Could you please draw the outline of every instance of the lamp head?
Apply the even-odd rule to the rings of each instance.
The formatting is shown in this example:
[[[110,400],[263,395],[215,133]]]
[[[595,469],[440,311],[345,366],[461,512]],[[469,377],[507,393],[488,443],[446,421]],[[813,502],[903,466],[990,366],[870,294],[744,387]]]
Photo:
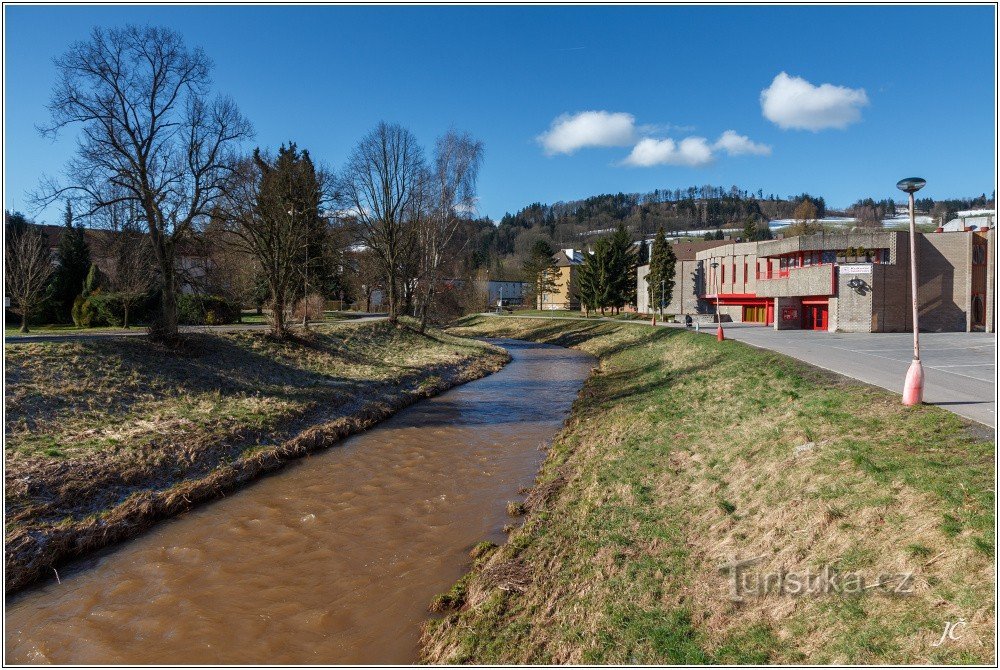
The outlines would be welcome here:
[[[911,177],[900,180],[896,185],[899,190],[912,194],[918,191],[926,185],[926,180],[916,177]]]

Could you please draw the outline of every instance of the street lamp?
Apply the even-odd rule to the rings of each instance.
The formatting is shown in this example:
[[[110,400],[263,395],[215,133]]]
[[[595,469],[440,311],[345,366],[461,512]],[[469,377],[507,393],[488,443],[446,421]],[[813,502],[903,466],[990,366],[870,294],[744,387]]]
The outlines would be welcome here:
[[[914,202],[914,193],[925,186],[926,182],[923,178],[910,177],[899,181],[896,185],[898,189],[907,193],[909,202],[910,258],[912,314],[913,338],[913,358],[905,379],[903,395],[903,404],[909,406],[922,404],[924,376],[919,354],[918,296],[917,294],[918,280]]]
[[[720,280],[716,293],[716,304],[717,328],[717,341],[724,341],[725,338],[721,320],[720,303],[719,294],[721,290],[721,282]],[[715,277],[718,278],[719,274],[717,269],[720,264],[716,260],[711,263]]]

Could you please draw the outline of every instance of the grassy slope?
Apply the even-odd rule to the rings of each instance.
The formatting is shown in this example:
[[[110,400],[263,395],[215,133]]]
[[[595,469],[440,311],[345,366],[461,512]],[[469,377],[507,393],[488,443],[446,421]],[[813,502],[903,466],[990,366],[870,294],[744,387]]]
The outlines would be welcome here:
[[[529,516],[505,545],[477,563],[451,595],[463,608],[429,624],[422,643],[424,661],[492,663],[789,663],[991,662],[994,658],[994,466],[992,442],[952,414],[934,407],[903,408],[894,394],[852,382],[779,355],[693,333],[653,329],[634,324],[568,322],[471,317],[452,332],[460,334],[508,336],[578,347],[601,358],[600,370],[587,382],[528,499]],[[914,572],[914,594],[899,598],[868,589],[863,596],[831,595],[747,597],[741,604],[730,600],[728,577],[718,569],[730,560],[763,557],[755,571],[816,571],[826,564],[876,581],[880,573]],[[961,639],[935,648],[945,621],[966,620]],[[816,447],[796,454],[794,447],[812,442]]]
[[[74,553],[73,545],[86,533],[90,549],[117,538],[111,526],[135,523],[134,519],[167,515],[244,482],[282,462],[374,422],[409,402],[499,368],[508,357],[498,349],[431,330],[425,337],[411,330],[379,322],[320,326],[301,339],[278,344],[259,332],[190,335],[181,351],[168,350],[138,338],[20,344],[5,347],[5,492],[8,577],[12,568],[37,572],[39,562],[48,571],[47,558]]]

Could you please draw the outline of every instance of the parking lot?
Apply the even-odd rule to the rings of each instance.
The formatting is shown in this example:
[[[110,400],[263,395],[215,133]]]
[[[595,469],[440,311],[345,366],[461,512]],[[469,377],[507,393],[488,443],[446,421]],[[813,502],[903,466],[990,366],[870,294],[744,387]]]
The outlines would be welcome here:
[[[901,394],[906,372],[912,359],[912,333],[851,334],[793,330],[777,332],[771,328],[738,324],[724,324],[727,337],[779,352],[819,366]],[[921,355],[925,373],[924,402],[941,406],[965,417],[996,428],[996,335],[989,333],[920,333]]]

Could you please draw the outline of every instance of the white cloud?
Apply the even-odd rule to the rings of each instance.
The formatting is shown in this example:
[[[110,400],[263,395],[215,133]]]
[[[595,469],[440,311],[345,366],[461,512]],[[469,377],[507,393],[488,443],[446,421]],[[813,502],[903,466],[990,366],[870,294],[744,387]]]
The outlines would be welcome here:
[[[715,143],[714,148],[718,150],[722,150],[731,156],[748,154],[765,156],[771,154],[772,149],[769,145],[753,142],[748,136],[738,134],[735,130],[726,130]]]
[[[781,72],[774,79],[770,85],[761,92],[760,100],[763,116],[783,129],[803,129],[815,131],[827,128],[842,128],[861,119],[861,108],[868,105],[869,101],[864,89],[854,89],[825,83],[817,87],[804,79]]]
[[[669,138],[662,139],[644,138],[636,144],[627,158],[623,161],[624,165],[640,167],[647,167],[659,165],[703,166],[713,161],[712,149],[705,138],[699,137],[688,137],[678,143]]]
[[[604,111],[584,111],[572,115],[564,114],[553,120],[550,129],[536,138],[544,147],[547,154],[571,154],[584,147],[606,147],[627,146],[635,140],[635,117],[627,113],[615,113]]]

